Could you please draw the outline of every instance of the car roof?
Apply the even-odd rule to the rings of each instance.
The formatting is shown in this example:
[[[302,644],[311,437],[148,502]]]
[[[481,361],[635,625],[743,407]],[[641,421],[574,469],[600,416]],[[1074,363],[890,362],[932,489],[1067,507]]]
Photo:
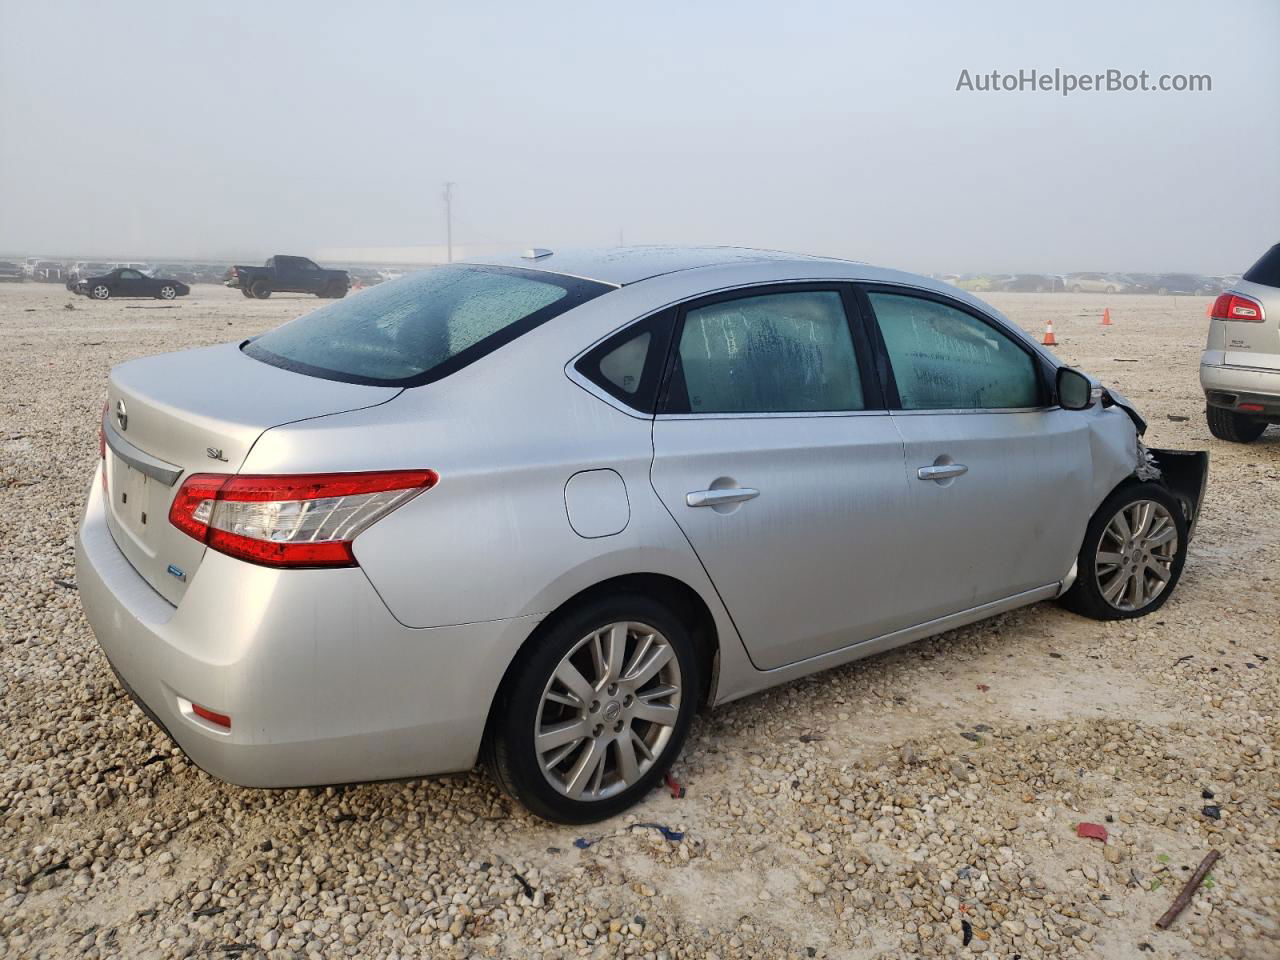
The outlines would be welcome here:
[[[553,251],[531,250],[524,253],[472,259],[468,263],[538,270],[623,286],[661,275],[699,268],[753,262],[819,262],[856,263],[852,261],[772,250],[725,246],[688,246],[655,245],[603,248],[577,248]]]

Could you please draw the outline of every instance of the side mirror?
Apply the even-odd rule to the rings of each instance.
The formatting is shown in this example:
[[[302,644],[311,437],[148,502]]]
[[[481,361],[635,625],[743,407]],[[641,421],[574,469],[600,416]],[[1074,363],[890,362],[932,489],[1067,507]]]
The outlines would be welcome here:
[[[1059,406],[1067,410],[1085,410],[1093,404],[1093,386],[1089,378],[1079,371],[1069,367],[1059,367],[1056,376],[1056,389]]]

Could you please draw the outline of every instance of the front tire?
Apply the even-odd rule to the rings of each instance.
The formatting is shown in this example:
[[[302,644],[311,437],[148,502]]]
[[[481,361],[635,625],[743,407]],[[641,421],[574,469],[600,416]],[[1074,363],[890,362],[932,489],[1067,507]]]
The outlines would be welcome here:
[[[173,300],[177,294],[176,288],[171,285],[163,285],[159,291],[158,296],[160,299],[167,300]]]
[[[1077,613],[1098,620],[1121,620],[1144,616],[1159,609],[1172,594],[1185,564],[1188,542],[1188,525],[1180,502],[1162,486],[1148,482],[1127,485],[1112,493],[1101,505],[1088,525],[1077,563],[1077,580],[1062,599],[1063,605]]]
[[[104,284],[98,284],[93,287],[91,291],[92,297],[97,300],[104,301],[110,298],[110,288]]]
[[[1210,405],[1206,407],[1206,419],[1212,435],[1219,439],[1239,443],[1250,443],[1258,439],[1265,431],[1268,425],[1266,421],[1254,418],[1226,409]]]
[[[658,783],[681,749],[695,713],[700,685],[698,658],[689,628],[666,606],[647,596],[628,593],[591,601],[558,617],[540,630],[513,665],[497,697],[484,752],[486,766],[498,785],[540,818],[563,823],[589,823],[609,817],[635,804]]]

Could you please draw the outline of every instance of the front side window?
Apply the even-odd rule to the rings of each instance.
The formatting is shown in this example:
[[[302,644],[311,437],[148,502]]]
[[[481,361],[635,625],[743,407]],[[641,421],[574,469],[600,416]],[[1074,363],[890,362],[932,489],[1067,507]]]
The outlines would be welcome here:
[[[881,330],[903,410],[958,409],[1002,409],[1039,406],[1041,402],[1041,391],[1034,356],[1006,334],[966,312],[938,302],[914,296],[873,292],[868,294]]]
[[[140,274],[133,270],[126,269],[121,271],[119,275],[120,279],[140,279]]]
[[[540,324],[613,288],[603,284],[539,271],[467,265],[449,265],[416,273],[323,307],[271,331],[245,345],[245,354],[267,363],[319,377],[373,385],[412,386],[436,380],[476,360]]]
[[[865,404],[850,328],[840,294],[833,291],[793,291],[742,297],[687,310],[677,350],[677,364],[667,410],[674,413],[778,413],[864,410]]]

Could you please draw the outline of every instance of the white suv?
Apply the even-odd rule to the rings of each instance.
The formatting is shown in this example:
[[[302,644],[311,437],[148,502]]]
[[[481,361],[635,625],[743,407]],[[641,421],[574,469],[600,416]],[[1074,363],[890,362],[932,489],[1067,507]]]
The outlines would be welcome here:
[[[1258,439],[1270,424],[1280,424],[1280,244],[1275,245],[1236,283],[1218,297],[1213,306],[1207,344],[1201,360],[1200,380],[1206,396],[1206,416],[1212,434],[1219,439],[1247,443]]]

